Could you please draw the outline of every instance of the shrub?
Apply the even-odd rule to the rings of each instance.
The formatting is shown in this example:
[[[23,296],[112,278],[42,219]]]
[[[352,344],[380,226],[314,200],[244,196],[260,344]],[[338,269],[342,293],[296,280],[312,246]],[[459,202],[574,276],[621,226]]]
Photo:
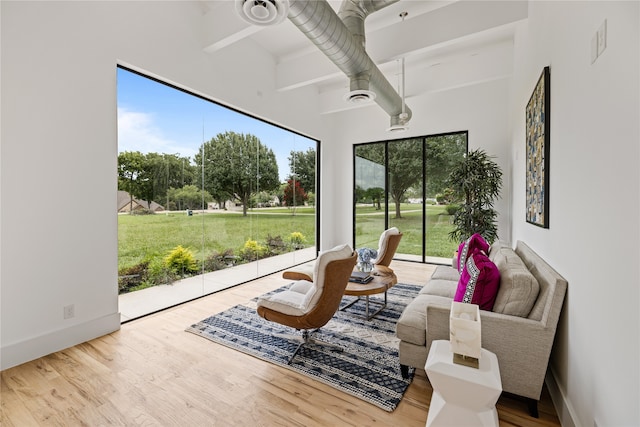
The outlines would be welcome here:
[[[179,278],[178,274],[170,270],[164,259],[160,257],[153,257],[149,263],[149,266],[147,272],[147,279],[145,282],[146,287],[164,284],[170,284]]]
[[[302,233],[298,232],[292,232],[289,237],[289,240],[292,246],[297,249],[303,247],[306,240],[305,236]]]
[[[256,260],[263,256],[267,251],[267,247],[260,245],[257,241],[249,239],[245,243],[241,251],[241,255],[245,260],[252,261]]]
[[[436,200],[438,204],[450,204],[455,201],[454,198],[454,192],[452,188],[448,187],[441,192],[443,193],[438,193],[436,196]]]
[[[448,215],[454,215],[460,208],[460,206],[456,204],[451,204],[447,206],[446,207],[445,209]]]
[[[228,249],[221,253],[215,252],[210,255],[205,259],[204,264],[204,271],[215,271],[224,269],[233,266],[237,258],[233,253],[233,249]]]
[[[147,269],[150,261],[145,261],[130,267],[121,269],[118,273],[118,287],[119,293],[126,293],[137,287],[147,279]]]
[[[269,233],[266,238],[266,243],[269,250],[269,254],[279,254],[285,252],[286,246],[281,236],[271,236]]]
[[[169,253],[164,260],[167,268],[171,271],[178,274],[192,273],[198,271],[198,266],[195,258],[192,252],[187,248],[178,245],[172,250]]]
[[[141,209],[136,209],[130,212],[131,215],[154,215],[155,213],[155,211],[145,208],[139,208]]]

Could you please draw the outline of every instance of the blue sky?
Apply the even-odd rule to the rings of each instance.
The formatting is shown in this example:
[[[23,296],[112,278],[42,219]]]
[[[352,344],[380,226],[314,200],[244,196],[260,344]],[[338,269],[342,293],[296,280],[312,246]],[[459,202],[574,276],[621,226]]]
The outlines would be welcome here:
[[[203,142],[210,140],[218,134],[228,131],[255,135],[264,144],[273,150],[277,158],[280,178],[283,182],[289,174],[288,157],[291,150],[305,151],[309,148],[315,148],[315,141],[218,105],[123,69],[118,68],[117,80],[118,124],[118,152],[132,151],[165,153],[193,157]]]

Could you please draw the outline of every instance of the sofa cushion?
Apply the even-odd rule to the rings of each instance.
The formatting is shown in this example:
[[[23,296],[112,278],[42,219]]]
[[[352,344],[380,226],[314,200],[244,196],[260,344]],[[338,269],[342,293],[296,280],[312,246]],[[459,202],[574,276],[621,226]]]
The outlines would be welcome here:
[[[453,301],[476,304],[483,310],[491,311],[493,307],[500,283],[500,272],[495,264],[483,253],[478,251],[468,256],[465,266],[461,274],[460,278]]]
[[[490,246],[488,254],[491,261],[495,262],[495,257],[499,254],[502,247],[502,244],[497,240]]]
[[[440,296],[449,298],[453,299],[456,293],[457,286],[458,282],[456,281],[435,278],[431,278],[424,287],[420,290],[419,294],[426,294]]]
[[[493,309],[494,312],[521,317],[528,317],[537,299],[539,292],[539,283],[520,258],[511,248],[501,248],[500,253],[494,257],[495,262],[499,269],[501,274],[500,287],[497,294]]]
[[[459,281],[460,275],[456,269],[448,266],[441,265],[436,267],[435,271],[431,274],[431,279],[440,279],[453,281],[457,283]]]
[[[428,305],[433,304],[441,305],[447,307],[451,307],[451,299],[440,296],[425,294],[418,294],[407,306],[404,310],[396,325],[396,335],[400,340],[420,346],[426,346],[426,309]]]

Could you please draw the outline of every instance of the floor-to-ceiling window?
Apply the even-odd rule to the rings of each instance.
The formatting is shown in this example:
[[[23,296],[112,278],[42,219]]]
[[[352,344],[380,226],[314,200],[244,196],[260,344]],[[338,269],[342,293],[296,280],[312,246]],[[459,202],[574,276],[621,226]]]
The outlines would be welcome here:
[[[259,277],[314,258],[317,252],[316,153],[320,142],[302,135],[236,111],[184,90],[122,67],[118,67],[118,233],[120,309],[125,321]]]
[[[397,227],[404,234],[395,258],[425,262],[448,263],[458,244],[449,238],[449,233],[452,229],[451,216],[455,210],[455,205],[449,196],[447,181],[451,165],[463,157],[467,150],[467,131],[437,135],[354,145],[354,244],[356,248],[367,247],[376,248],[380,233],[390,227]]]

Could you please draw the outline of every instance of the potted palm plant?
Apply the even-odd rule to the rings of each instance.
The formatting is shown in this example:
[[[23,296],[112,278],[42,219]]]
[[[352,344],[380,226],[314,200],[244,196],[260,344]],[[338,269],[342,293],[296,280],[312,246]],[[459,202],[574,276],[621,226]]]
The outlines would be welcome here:
[[[499,196],[502,185],[502,172],[500,168],[484,150],[477,149],[467,153],[465,157],[453,167],[448,179],[448,183],[453,192],[453,197],[459,207],[453,215],[454,228],[449,234],[450,239],[460,243],[476,233],[480,234],[491,245],[497,238],[497,212],[494,208],[494,203]]]

